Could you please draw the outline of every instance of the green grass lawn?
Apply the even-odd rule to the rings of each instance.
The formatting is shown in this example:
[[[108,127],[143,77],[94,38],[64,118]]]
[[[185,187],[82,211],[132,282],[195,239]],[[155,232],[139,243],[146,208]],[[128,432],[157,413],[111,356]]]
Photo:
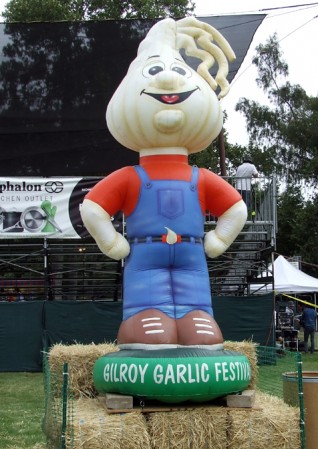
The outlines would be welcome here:
[[[42,373],[0,373],[0,449],[45,449],[46,445],[46,438],[42,431],[42,422],[44,415],[44,377]],[[281,378],[281,374],[286,371],[295,370],[297,365],[291,362],[296,360],[296,353],[292,353],[291,358],[285,357],[277,360],[277,364],[260,366],[259,371],[259,378],[269,382],[269,392],[274,393],[272,389],[274,379]],[[313,354],[302,354],[303,367],[303,371],[318,371],[318,351]]]
[[[261,359],[262,362],[259,367],[257,379],[257,388],[267,393],[283,398],[283,392],[284,386],[283,373],[293,372],[297,372],[298,364],[297,362],[298,358],[298,353],[295,351],[277,352],[275,356],[275,350],[267,348],[266,352]],[[302,371],[314,371],[318,372],[318,351],[313,354],[306,354],[302,353]]]
[[[44,398],[43,373],[0,373],[0,449],[44,449],[46,440],[41,427],[44,414]]]
[[[302,370],[305,371],[318,371],[318,351],[314,351],[316,352],[313,354],[307,353],[309,354],[302,353],[302,359],[303,365]]]

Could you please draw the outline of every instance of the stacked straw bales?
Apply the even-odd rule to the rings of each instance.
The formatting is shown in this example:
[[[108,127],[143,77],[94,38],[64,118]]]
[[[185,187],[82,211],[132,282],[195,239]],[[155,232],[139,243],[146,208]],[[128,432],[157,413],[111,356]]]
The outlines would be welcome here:
[[[201,449],[245,449],[249,448],[258,449],[300,449],[299,418],[298,410],[285,404],[284,402],[269,395],[256,392],[257,405],[256,409],[234,409],[222,407],[202,408],[195,410],[166,413],[154,413],[149,416],[148,426],[151,437],[152,449],[165,449],[169,448],[178,449],[192,448]]]
[[[68,427],[66,442],[67,449],[186,449],[244,449],[248,448],[259,449],[300,449],[299,418],[298,410],[269,395],[257,392],[257,400],[259,408],[251,410],[231,409],[224,407],[202,407],[185,411],[157,412],[145,414],[138,412],[115,414],[108,414],[102,402],[97,399],[79,399],[74,402],[74,410],[72,423]]]
[[[254,409],[237,409],[208,404],[204,404],[177,411],[144,413],[138,411],[122,414],[108,414],[104,398],[99,397],[93,385],[92,372],[95,361],[101,356],[119,350],[114,344],[84,345],[79,344],[70,346],[58,345],[53,346],[49,354],[49,367],[52,380],[61,385],[59,389],[51,388],[52,395],[51,404],[61,401],[62,378],[63,364],[68,363],[70,385],[72,386],[73,399],[69,405],[72,409],[72,417],[67,422],[66,449],[160,449],[208,449],[245,449],[250,447],[254,449],[297,449],[301,447],[299,427],[299,410],[286,404],[281,399],[256,391],[256,403]],[[257,358],[254,344],[250,342],[225,342],[225,349],[240,352],[246,355],[250,362],[253,374],[249,388],[255,389],[257,377]],[[47,431],[60,427],[60,423],[47,423]],[[54,414],[46,413],[49,418]]]
[[[228,430],[226,409],[221,407],[217,408],[206,408],[202,407],[195,410],[171,412],[150,413],[148,423],[149,433],[151,437],[152,449],[165,449],[169,448],[178,449],[192,448],[201,449],[211,448],[220,449],[228,449],[228,439],[227,434]]]
[[[255,346],[255,344],[249,341],[236,342],[230,341],[226,341],[224,344],[224,350],[235,351],[244,354],[248,359],[251,366],[252,376],[250,384],[248,389],[254,389],[256,385],[257,376],[258,372],[257,357]]]
[[[74,405],[73,424],[68,430],[68,434],[66,437],[66,445],[67,449],[133,449],[151,449],[150,438],[145,417],[141,413],[133,412],[124,414],[108,415],[105,410],[105,407],[96,399],[82,399],[77,400]]]
[[[52,347],[48,355],[49,359],[49,366],[51,374],[58,382],[56,383],[62,383],[63,367],[64,362],[68,363],[69,380],[72,387],[72,393],[75,398],[86,397],[97,397],[97,392],[93,383],[93,367],[96,360],[106,354],[117,351],[119,350],[117,346],[111,343],[97,344],[86,344],[88,345],[81,344],[67,345],[57,344]]]
[[[297,449],[301,448],[299,425],[299,410],[286,404],[280,399],[265,393],[257,391],[256,398],[256,407],[260,407],[260,410],[251,410],[250,413],[240,409],[229,409],[228,413],[229,421],[229,443],[226,449],[245,449],[250,447],[256,449]]]

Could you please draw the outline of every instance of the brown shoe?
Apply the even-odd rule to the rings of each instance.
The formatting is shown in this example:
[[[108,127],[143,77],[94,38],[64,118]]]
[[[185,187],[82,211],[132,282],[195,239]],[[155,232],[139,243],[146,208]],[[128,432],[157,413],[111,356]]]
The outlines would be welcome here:
[[[157,309],[147,309],[133,316],[122,322],[118,332],[117,339],[118,343],[122,348],[135,347],[146,345],[177,345],[177,330],[176,321]]]
[[[220,329],[213,317],[206,312],[200,310],[196,310],[187,314],[184,317],[177,320],[178,344],[184,346],[211,346],[211,349],[222,349],[223,347],[224,340]]]

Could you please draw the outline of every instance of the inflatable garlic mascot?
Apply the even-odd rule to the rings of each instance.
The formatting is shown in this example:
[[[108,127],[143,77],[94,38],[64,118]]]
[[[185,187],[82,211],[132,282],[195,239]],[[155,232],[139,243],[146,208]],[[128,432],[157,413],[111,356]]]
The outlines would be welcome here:
[[[107,355],[96,362],[94,373],[95,385],[100,392],[121,393],[168,402],[179,402],[187,400],[205,401],[245,388],[250,380],[250,367],[244,355],[223,351],[223,336],[213,317],[210,287],[206,258],[220,256],[235,239],[246,221],[246,207],[237,191],[220,177],[208,170],[189,166],[188,155],[205,149],[218,135],[222,127],[222,111],[215,90],[220,87],[219,97],[225,96],[229,88],[227,80],[228,64],[235,56],[230,46],[217,30],[193,17],[176,21],[167,18],[157,23],[141,43],[136,57],[108,105],[106,117],[109,130],[122,145],[140,153],[140,166],[125,167],[111,174],[97,184],[86,196],[81,210],[83,222],[103,253],[116,260],[125,258],[124,278],[123,319],[117,338],[120,351]],[[125,214],[127,235],[123,236],[114,229],[111,219],[119,210]],[[207,209],[218,218],[216,229],[204,234],[204,214]],[[180,49],[202,61],[196,72],[185,63],[180,53]],[[215,80],[208,71],[215,62],[219,65]]]

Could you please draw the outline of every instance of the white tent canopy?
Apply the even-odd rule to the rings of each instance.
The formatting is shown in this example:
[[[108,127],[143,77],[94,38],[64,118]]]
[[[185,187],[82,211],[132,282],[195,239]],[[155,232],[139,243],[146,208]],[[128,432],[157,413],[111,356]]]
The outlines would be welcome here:
[[[292,264],[286,260],[283,256],[278,256],[274,263],[274,291],[280,293],[295,293],[318,292],[318,279],[308,275],[298,269]],[[252,284],[250,287],[251,293],[258,294],[263,294],[272,290],[272,285]],[[262,275],[258,276],[261,280]],[[270,266],[270,272],[272,269]]]

